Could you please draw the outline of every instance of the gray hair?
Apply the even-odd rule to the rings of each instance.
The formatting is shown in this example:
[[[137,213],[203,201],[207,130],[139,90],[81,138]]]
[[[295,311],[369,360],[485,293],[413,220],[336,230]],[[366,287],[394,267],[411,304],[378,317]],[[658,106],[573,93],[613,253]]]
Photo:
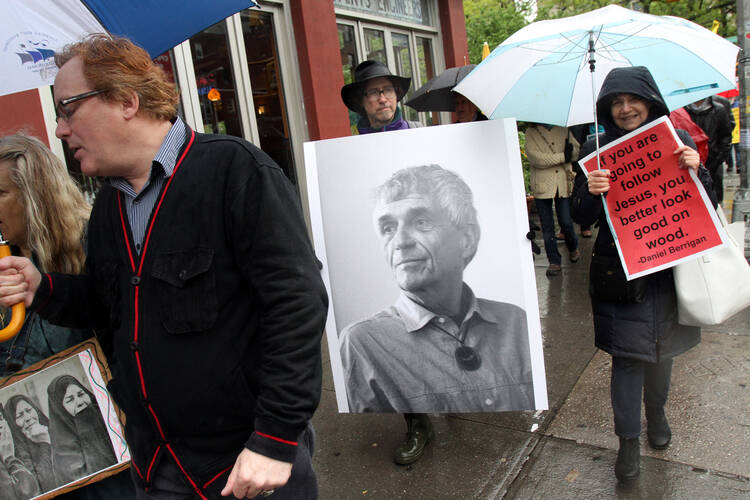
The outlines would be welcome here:
[[[464,180],[455,173],[436,164],[407,167],[397,171],[384,183],[375,189],[375,198],[377,202],[388,203],[403,199],[412,194],[418,194],[426,196],[444,210],[452,224],[459,229],[470,232],[474,235],[475,247],[465,264],[472,259],[478,246],[480,231],[476,210],[473,203],[473,195],[471,190]]]

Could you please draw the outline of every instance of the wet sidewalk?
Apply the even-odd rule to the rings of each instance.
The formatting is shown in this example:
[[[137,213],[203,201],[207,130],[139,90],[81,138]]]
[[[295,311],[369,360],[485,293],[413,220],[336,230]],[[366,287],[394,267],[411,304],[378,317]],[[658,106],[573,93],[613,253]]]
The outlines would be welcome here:
[[[609,356],[594,347],[590,304],[586,288],[590,252],[594,239],[581,239],[582,259],[576,264],[569,263],[563,246],[563,273],[550,279],[545,276],[547,262],[543,252],[535,261],[550,409],[546,411],[487,414],[458,414],[433,416],[437,436],[420,461],[410,467],[395,466],[390,456],[406,430],[401,415],[353,415],[337,413],[330,367],[324,345],[324,392],[314,423],[318,432],[314,464],[319,476],[321,499],[387,498],[392,499],[600,499],[604,498],[685,499],[727,499],[750,498],[750,309],[719,326],[704,329],[701,345],[675,359],[668,411],[674,441],[666,451],[653,451],[642,438],[641,477],[626,489],[618,485],[613,473],[617,447],[609,395]]]

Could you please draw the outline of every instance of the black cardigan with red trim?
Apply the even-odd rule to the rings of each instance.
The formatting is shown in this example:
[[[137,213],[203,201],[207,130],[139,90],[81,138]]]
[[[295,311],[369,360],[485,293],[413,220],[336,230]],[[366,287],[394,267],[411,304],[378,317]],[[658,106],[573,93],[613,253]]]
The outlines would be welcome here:
[[[266,154],[243,140],[225,136],[188,133],[188,140],[174,174],[166,184],[151,216],[141,256],[134,250],[126,213],[118,191],[106,186],[99,193],[89,222],[87,272],[84,276],[46,274],[32,304],[45,319],[66,326],[97,326],[113,376],[109,391],[127,417],[126,433],[136,471],[147,488],[155,468],[164,456],[172,457],[198,491],[232,465],[243,446],[269,457],[294,462],[296,442],[319,403],[321,380],[320,342],[327,311],[327,296],[306,231],[297,194],[282,172]]]

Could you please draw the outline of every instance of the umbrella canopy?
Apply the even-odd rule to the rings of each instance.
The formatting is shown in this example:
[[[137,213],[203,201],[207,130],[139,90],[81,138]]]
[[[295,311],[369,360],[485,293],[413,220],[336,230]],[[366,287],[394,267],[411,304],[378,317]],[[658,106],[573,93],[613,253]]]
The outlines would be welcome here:
[[[454,89],[471,100],[490,118],[513,117],[519,120],[567,126],[594,122],[595,97],[607,73],[615,67],[645,66],[650,70],[670,110],[677,108],[735,86],[735,65],[738,47],[699,25],[680,18],[645,14],[614,5],[571,17],[533,23],[520,30],[504,41],[469,75]]]
[[[3,0],[0,4],[0,71],[3,76],[0,80],[0,95],[52,84],[57,71],[54,62],[54,53],[69,43],[78,41],[88,34],[109,32],[114,35],[125,36],[148,51],[152,57],[156,57],[205,28],[241,10],[256,5],[252,0]]]
[[[411,97],[404,103],[418,111],[455,111],[454,97],[452,91],[455,86],[459,82],[475,68],[476,64],[470,64],[466,66],[449,68],[431,79],[413,93]]]

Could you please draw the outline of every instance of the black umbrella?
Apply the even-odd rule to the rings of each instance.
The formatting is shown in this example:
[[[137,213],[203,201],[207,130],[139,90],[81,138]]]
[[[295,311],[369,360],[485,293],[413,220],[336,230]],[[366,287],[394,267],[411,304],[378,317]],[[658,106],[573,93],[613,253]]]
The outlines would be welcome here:
[[[477,66],[474,64],[470,64],[465,66],[449,68],[440,74],[434,77],[413,93],[413,95],[404,103],[418,111],[455,111],[454,97],[451,90],[466,76]]]

